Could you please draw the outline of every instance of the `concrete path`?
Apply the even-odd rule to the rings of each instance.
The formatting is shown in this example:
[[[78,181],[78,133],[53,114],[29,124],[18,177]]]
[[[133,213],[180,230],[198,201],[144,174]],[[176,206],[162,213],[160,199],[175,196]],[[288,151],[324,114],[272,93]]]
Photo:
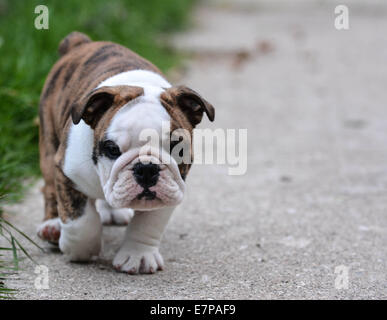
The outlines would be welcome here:
[[[215,124],[204,121],[202,127],[248,129],[248,170],[244,176],[229,176],[226,165],[196,165],[188,178],[188,193],[184,202],[175,213],[165,234],[161,250],[166,262],[165,270],[154,275],[132,276],[116,273],[110,264],[123,236],[124,227],[108,227],[104,229],[104,249],[99,260],[90,264],[70,264],[59,253],[41,254],[35,248],[30,249],[37,261],[49,268],[49,290],[37,290],[34,286],[34,266],[26,261],[19,280],[11,283],[21,289],[17,298],[32,299],[267,299],[387,298],[387,65],[387,4],[382,1],[350,1],[350,31],[337,31],[334,27],[334,1],[294,2],[240,0],[232,2],[212,1],[201,4],[195,13],[193,30],[175,37],[174,44],[192,56],[180,81],[194,88],[215,105],[217,111]],[[43,214],[43,202],[36,186],[22,204],[9,208],[14,213],[13,222],[32,236]]]

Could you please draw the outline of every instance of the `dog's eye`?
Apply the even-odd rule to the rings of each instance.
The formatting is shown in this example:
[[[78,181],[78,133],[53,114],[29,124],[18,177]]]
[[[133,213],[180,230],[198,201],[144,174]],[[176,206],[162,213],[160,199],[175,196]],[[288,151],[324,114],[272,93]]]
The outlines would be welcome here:
[[[103,142],[102,147],[101,153],[102,153],[111,159],[117,159],[121,154],[121,152],[117,144],[110,140],[107,140]]]

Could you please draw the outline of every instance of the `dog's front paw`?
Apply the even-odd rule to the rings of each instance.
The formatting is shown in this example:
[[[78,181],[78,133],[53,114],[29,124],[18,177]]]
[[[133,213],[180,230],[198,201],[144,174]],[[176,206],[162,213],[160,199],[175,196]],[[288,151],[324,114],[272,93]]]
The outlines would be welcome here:
[[[50,219],[45,221],[38,227],[37,232],[38,236],[43,240],[47,241],[54,244],[58,244],[60,233],[61,228],[60,225],[60,219],[58,218],[53,218],[55,219]]]
[[[127,225],[131,219],[133,217],[134,213],[133,209],[128,208],[124,208],[116,209],[111,207],[106,201],[100,199],[96,201],[96,208],[98,212],[100,215],[101,221],[103,225]]]
[[[131,242],[123,246],[116,255],[113,261],[113,265],[116,270],[122,272],[130,274],[153,274],[158,270],[162,270],[164,264],[163,259],[160,253],[158,248],[154,246],[149,246],[144,244]]]

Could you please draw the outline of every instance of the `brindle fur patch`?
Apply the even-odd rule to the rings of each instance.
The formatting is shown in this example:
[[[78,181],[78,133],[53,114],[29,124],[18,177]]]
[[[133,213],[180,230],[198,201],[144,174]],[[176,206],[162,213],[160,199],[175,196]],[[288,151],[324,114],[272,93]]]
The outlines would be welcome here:
[[[84,210],[87,200],[87,196],[75,189],[72,181],[65,176],[60,168],[57,168],[56,173],[55,180],[55,184],[57,197],[57,201],[59,216],[64,223],[69,219],[73,220],[79,217],[83,214]]]

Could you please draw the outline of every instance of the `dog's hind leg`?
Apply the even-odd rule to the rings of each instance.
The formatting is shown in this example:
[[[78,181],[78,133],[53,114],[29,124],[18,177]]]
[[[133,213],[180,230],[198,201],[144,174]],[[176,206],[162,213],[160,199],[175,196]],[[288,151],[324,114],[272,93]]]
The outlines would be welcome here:
[[[40,164],[41,170],[44,180],[44,184],[42,191],[44,198],[44,202],[45,210],[43,222],[38,228],[37,232],[39,237],[42,239],[56,244],[58,242],[60,234],[60,227],[57,206],[57,201],[54,176],[55,176],[55,163],[54,159],[58,146],[58,140],[55,135],[54,129],[50,126],[50,112],[41,112],[40,119],[39,134]]]

